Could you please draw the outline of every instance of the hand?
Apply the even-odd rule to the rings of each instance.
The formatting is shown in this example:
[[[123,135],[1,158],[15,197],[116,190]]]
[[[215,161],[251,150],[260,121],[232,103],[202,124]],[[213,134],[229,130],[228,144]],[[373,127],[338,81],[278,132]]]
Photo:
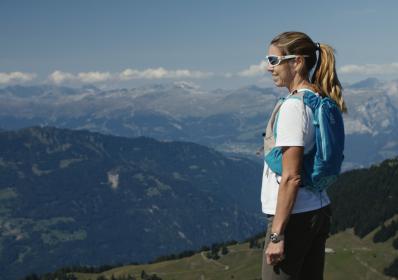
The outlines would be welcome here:
[[[277,243],[275,243],[269,242],[265,254],[266,254],[266,258],[267,264],[271,265],[275,265],[284,259],[284,241],[282,240]]]

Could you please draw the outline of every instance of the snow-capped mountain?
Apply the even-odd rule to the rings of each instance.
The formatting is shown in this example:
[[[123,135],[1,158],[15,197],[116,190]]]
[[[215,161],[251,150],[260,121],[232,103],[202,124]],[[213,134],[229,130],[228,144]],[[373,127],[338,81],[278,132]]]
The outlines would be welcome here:
[[[261,88],[253,85],[233,90],[218,89],[211,91],[204,90],[193,83],[181,81],[168,84],[155,84],[131,89],[101,90],[92,86],[87,86],[77,89],[45,85],[28,87],[16,86],[0,89],[0,127],[4,129],[15,129],[35,125],[49,125],[67,128],[84,129],[122,136],[148,136],[163,140],[179,140],[197,142],[217,149],[227,153],[239,153],[255,159],[255,153],[262,143],[262,134],[268,117],[278,97],[288,94],[285,90],[276,88]],[[385,82],[371,78],[355,84],[346,86],[343,93],[349,112],[344,116],[347,135],[345,169],[367,165],[398,154],[398,123],[398,80]]]

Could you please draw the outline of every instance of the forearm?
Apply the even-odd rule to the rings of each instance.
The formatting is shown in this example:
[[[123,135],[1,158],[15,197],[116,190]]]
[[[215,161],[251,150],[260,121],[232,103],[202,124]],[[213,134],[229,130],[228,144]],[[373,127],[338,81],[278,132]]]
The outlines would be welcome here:
[[[277,203],[275,216],[272,225],[272,232],[283,234],[285,228],[294,205],[296,198],[299,186],[300,186],[300,175],[292,176],[283,177],[280,183],[278,195],[277,199]]]

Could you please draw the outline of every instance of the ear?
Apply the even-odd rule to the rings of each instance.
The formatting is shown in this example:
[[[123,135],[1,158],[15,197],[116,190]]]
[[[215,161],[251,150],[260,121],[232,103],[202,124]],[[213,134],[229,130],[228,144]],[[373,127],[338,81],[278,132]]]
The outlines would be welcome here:
[[[304,66],[304,58],[300,56],[298,57],[297,57],[291,62],[293,62],[292,64],[293,68],[297,73],[301,73],[302,70]]]

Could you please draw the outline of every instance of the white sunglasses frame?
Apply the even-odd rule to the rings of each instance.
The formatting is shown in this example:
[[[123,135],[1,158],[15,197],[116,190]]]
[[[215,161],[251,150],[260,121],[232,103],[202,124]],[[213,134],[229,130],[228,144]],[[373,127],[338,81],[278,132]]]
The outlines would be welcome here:
[[[309,55],[289,55],[283,56],[271,55],[267,56],[269,55],[266,56],[267,62],[268,64],[273,67],[279,65],[282,61],[298,57],[309,57]],[[269,60],[269,57],[277,57],[279,61],[278,62],[277,64],[271,64]]]

